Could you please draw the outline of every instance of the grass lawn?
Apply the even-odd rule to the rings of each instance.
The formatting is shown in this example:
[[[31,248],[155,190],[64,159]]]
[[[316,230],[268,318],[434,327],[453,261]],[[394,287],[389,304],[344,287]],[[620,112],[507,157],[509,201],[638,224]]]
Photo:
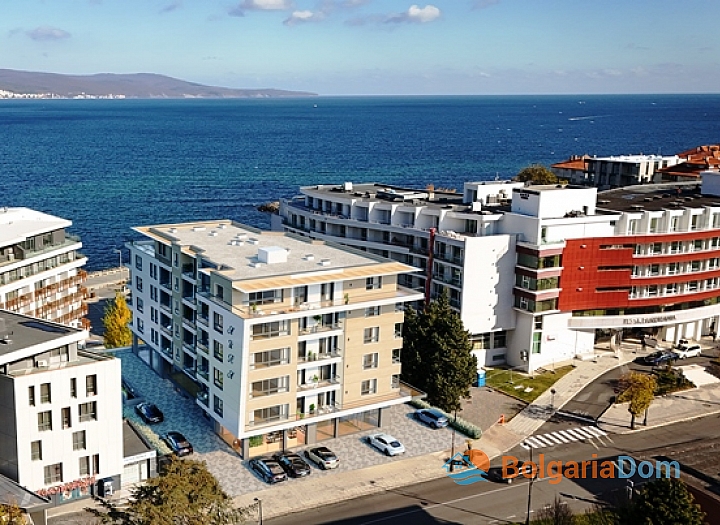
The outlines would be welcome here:
[[[511,371],[500,369],[489,369],[486,373],[486,385],[490,387],[504,392],[529,403],[533,401],[541,394],[548,389],[558,380],[573,369],[571,365],[563,367],[557,368],[553,374],[551,371],[544,371],[540,373],[535,373],[533,378],[512,370],[512,384],[511,381]],[[531,392],[525,392],[525,388],[532,388]],[[524,388],[515,388],[521,385]]]

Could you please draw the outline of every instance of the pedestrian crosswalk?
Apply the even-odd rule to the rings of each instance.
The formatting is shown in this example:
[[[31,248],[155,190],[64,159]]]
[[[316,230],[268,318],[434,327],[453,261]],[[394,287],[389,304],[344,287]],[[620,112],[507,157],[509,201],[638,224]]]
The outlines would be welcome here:
[[[520,445],[527,450],[550,447],[568,443],[599,438],[608,434],[596,427],[590,426],[583,426],[585,427],[574,428],[552,432],[540,435],[534,435],[525,439]]]

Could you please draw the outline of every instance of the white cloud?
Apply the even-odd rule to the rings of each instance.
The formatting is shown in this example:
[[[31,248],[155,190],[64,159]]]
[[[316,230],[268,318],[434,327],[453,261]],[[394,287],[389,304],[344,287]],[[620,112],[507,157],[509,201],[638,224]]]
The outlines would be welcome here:
[[[41,26],[34,29],[26,31],[26,35],[33,40],[40,41],[55,41],[70,38],[71,34],[68,32],[58,28],[47,26]]]
[[[240,7],[249,10],[289,10],[293,8],[293,2],[290,0],[244,0]]]
[[[417,5],[413,5],[405,12],[397,15],[391,16],[386,19],[386,22],[391,23],[424,23],[431,22],[440,17],[441,13],[440,9],[433,5],[427,5],[421,8]]]
[[[305,23],[313,21],[317,21],[324,18],[324,14],[321,12],[315,12],[308,10],[303,10],[299,11],[295,11],[282,23],[288,26],[293,26],[301,23]]]
[[[432,5],[428,5],[423,8],[421,8],[416,5],[412,5],[409,9],[407,15],[411,21],[416,21],[422,23],[430,22],[438,18],[441,14],[440,9]]]

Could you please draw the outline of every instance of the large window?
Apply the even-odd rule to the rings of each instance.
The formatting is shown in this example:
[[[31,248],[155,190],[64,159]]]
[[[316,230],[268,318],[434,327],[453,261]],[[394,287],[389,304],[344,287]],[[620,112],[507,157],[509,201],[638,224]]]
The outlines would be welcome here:
[[[77,382],[76,378],[71,378],[70,381],[70,396],[73,398],[77,398]]]
[[[364,329],[364,344],[377,343],[379,340],[379,327],[372,327]]]
[[[43,383],[40,387],[40,403],[51,403],[51,387],[50,383]]]
[[[79,405],[79,421],[82,422],[97,420],[97,413],[96,402],[92,402],[84,403]]]
[[[288,404],[280,405],[254,410],[253,415],[254,424],[259,424],[287,418],[288,412]]]
[[[52,411],[45,411],[38,413],[38,431],[52,431]]]
[[[213,408],[216,414],[218,414],[221,418],[223,415],[223,411],[224,409],[223,404],[223,400],[217,396],[213,395]]]
[[[290,324],[288,320],[268,323],[259,324],[252,326],[252,339],[260,339],[272,337],[286,336],[290,334]]]
[[[35,392],[35,387],[31,385],[28,389],[29,404],[30,406],[34,406],[36,405]]]
[[[361,383],[361,395],[369,395],[377,393],[377,379],[369,379],[371,380],[366,380]]]
[[[90,475],[90,456],[79,457],[79,476],[86,476]]]
[[[224,359],[224,348],[223,344],[216,340],[214,340],[213,343],[213,354],[215,358],[216,359],[222,362]]]
[[[368,317],[379,316],[381,312],[380,306],[377,306],[373,307],[369,307],[365,309],[365,317]]]
[[[215,331],[220,332],[218,333],[223,333],[224,329],[223,327],[224,321],[223,316],[220,314],[214,311],[213,316],[213,324]]]
[[[72,436],[73,440],[73,450],[77,451],[78,450],[86,450],[86,431],[77,431],[79,432],[74,432]]]
[[[249,305],[261,305],[266,304],[279,303],[283,301],[283,292],[280,288],[280,290],[270,290],[259,292],[249,293]]]
[[[380,289],[382,286],[382,278],[383,277],[380,276],[376,277],[370,277],[366,279],[366,290]]]
[[[264,351],[253,354],[251,365],[251,369],[268,367],[273,366],[288,364],[290,356],[290,349],[288,346],[287,348],[283,348]]]
[[[378,367],[379,355],[378,353],[372,353],[363,355],[363,369],[370,369]]]
[[[287,392],[289,388],[289,376],[282,376],[284,377],[273,378],[255,382],[252,385],[251,395],[254,397],[271,395],[273,394]]]
[[[86,396],[93,396],[97,394],[97,376],[95,374],[86,376]]]
[[[71,427],[71,411],[70,407],[66,407],[61,410],[61,417],[62,429],[72,428]]]
[[[223,389],[224,381],[224,375],[222,371],[216,368],[214,368],[214,375],[213,373],[214,378],[214,382],[215,386],[221,390]]]
[[[58,464],[49,465],[44,467],[44,482],[46,486],[53,483],[59,483],[63,481],[63,474],[62,463],[56,463]]]
[[[40,441],[33,441],[31,444],[31,459],[34,460],[42,460],[42,442]]]

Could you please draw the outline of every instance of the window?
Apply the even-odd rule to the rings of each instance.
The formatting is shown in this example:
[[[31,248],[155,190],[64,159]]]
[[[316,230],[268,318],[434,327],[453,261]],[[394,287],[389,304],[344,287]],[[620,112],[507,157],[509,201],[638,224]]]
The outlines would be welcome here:
[[[653,276],[659,275],[659,266],[658,264],[654,264],[650,266],[650,275]]]
[[[222,417],[223,415],[223,400],[217,396],[213,395],[213,406],[215,413]]]
[[[401,363],[401,348],[397,348],[392,350],[392,363],[395,364]]]
[[[76,378],[71,378],[70,381],[70,394],[72,398],[77,398],[77,382]]]
[[[79,457],[79,476],[86,476],[90,475],[90,456]]]
[[[391,388],[396,389],[400,388],[400,376],[399,374],[395,374],[391,376]]]
[[[698,229],[700,220],[700,216],[698,215],[692,215],[691,218],[691,230],[695,230]]]
[[[66,407],[61,410],[62,429],[66,429],[71,427],[71,412],[70,407]]]
[[[370,307],[365,309],[365,317],[369,317],[378,316],[380,315],[380,306],[376,306],[374,307]]]
[[[45,411],[38,413],[38,431],[52,431],[52,411]]]
[[[506,332],[502,331],[494,333],[493,340],[493,348],[502,348],[506,347]]]
[[[287,418],[289,408],[287,404],[254,410],[253,415],[253,419],[254,423],[262,423]]]
[[[151,285],[150,288],[150,294],[151,300],[155,301],[156,303],[158,300],[158,291],[157,287]]]
[[[224,359],[224,348],[223,344],[216,340],[214,340],[213,343],[213,351],[214,357],[218,360],[222,362]]]
[[[692,261],[691,264],[691,271],[694,272],[702,271],[702,262],[700,261]]]
[[[672,284],[667,284],[665,287],[665,294],[673,294],[677,293],[677,284],[675,283],[670,283]]]
[[[638,232],[640,220],[638,219],[630,219],[628,222],[628,235],[632,235],[637,233]]]
[[[218,284],[216,284],[215,289],[216,289],[215,293],[215,297],[222,301],[223,299],[224,301],[224,289],[222,285]]]
[[[156,264],[151,263],[150,266],[150,277],[156,280],[158,279],[158,268]]]
[[[179,254],[176,252],[174,252],[173,255],[173,266],[178,267],[179,267]]]
[[[541,352],[541,343],[542,333],[540,332],[534,332],[533,334],[532,349],[532,353],[536,354],[540,354]]]
[[[656,217],[650,219],[650,227],[649,229],[650,233],[656,233],[658,230],[658,225],[659,219]]]
[[[402,338],[403,324],[404,323],[395,323],[394,328],[394,337],[397,338]]]
[[[529,300],[525,297],[519,297],[519,308],[525,310],[529,310]]]
[[[379,340],[379,327],[373,327],[371,328],[366,328],[364,331],[364,344],[377,343]]]
[[[95,454],[94,456],[93,454],[93,470],[92,474],[98,474],[100,471],[100,458],[99,454]]]
[[[43,383],[40,387],[40,403],[51,403],[51,387],[50,383]]]
[[[223,389],[224,376],[222,371],[216,368],[214,368],[214,382],[215,386],[221,390]]]
[[[144,334],[144,321],[141,319],[136,319],[136,323],[138,332],[142,334],[143,332]]]
[[[42,442],[40,441],[35,441],[31,442],[31,460],[42,460]]]
[[[136,276],[136,289],[141,292],[143,291],[142,277]]]
[[[86,396],[93,396],[97,394],[97,376],[95,374],[86,376]]]
[[[378,361],[379,357],[378,353],[372,353],[370,354],[365,354],[363,357],[363,369],[369,369],[378,367]]]
[[[375,379],[368,380],[362,381],[361,386],[361,395],[368,395],[375,394],[377,390],[377,380]]]
[[[283,301],[283,290],[268,290],[266,291],[250,293],[249,296],[249,305],[262,305],[266,304],[279,303]]]
[[[702,251],[704,248],[704,240],[695,240],[693,243],[693,250],[696,251]]]
[[[35,394],[35,388],[34,386],[30,386],[28,390],[29,400],[29,404],[30,406],[34,406],[36,405]]]
[[[686,286],[687,292],[694,292],[698,291],[698,281],[689,281]]]
[[[669,232],[673,232],[677,231],[678,227],[678,217],[676,216],[672,216],[674,217],[670,217]]]
[[[93,420],[97,420],[97,415],[96,402],[93,401],[79,405],[79,421],[84,422]]]
[[[541,316],[539,316],[534,318],[534,329],[537,330],[542,330],[543,324],[543,317]]]
[[[382,286],[382,277],[371,277],[366,279],[366,290],[380,289]]]
[[[215,330],[220,333],[223,333],[223,326],[224,322],[223,317],[222,315],[214,311],[213,316],[213,325]]]
[[[137,270],[142,270],[142,258],[138,255],[136,255],[135,258],[135,266]]]
[[[79,432],[74,432],[72,436],[73,440],[73,450],[77,451],[78,450],[86,450],[86,431],[77,431]]]
[[[285,348],[269,350],[253,354],[253,360],[251,364],[251,369],[253,369],[281,365],[289,363],[290,349],[289,347]]]
[[[650,245],[649,253],[652,254],[658,254],[662,253],[662,243],[654,243]]]
[[[650,296],[657,296],[658,294],[658,286],[656,285],[649,285],[647,289],[647,295]]]
[[[159,312],[156,308],[152,307],[150,309],[151,317],[151,321],[157,324],[159,324]]]
[[[667,275],[674,275],[678,273],[679,271],[679,263],[675,262],[673,263],[669,263],[667,266]]]
[[[174,280],[174,290],[177,292],[181,291],[180,290],[180,285],[179,287],[180,279],[179,277],[175,277]]]
[[[670,253],[679,253],[682,249],[682,243],[679,241],[672,241],[670,245]]]
[[[144,311],[144,303],[142,299],[143,298],[137,297],[135,300],[136,308],[138,312],[143,313]]]
[[[290,326],[289,321],[279,321],[277,322],[265,323],[254,325],[252,328],[252,335],[251,339],[262,339],[272,337],[277,337],[290,335]]]
[[[45,466],[44,469],[44,481],[45,485],[62,482],[63,480],[62,463],[57,463],[57,464]]]
[[[286,392],[289,390],[289,376],[283,376],[281,377],[268,379],[254,382],[251,387],[251,396],[254,397],[263,396]]]

